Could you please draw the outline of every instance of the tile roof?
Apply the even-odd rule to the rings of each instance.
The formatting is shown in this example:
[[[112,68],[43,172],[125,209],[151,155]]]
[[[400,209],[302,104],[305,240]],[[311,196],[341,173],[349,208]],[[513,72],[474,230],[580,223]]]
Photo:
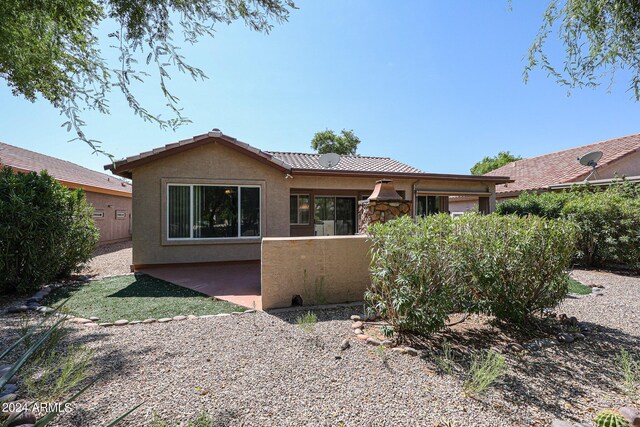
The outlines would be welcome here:
[[[332,171],[366,172],[373,173],[397,173],[420,174],[426,173],[421,170],[392,159],[387,157],[360,156],[358,155],[343,155],[337,165],[331,168]],[[320,154],[310,153],[274,152],[266,152],[291,166],[293,170],[319,170],[324,169],[319,163]]]
[[[154,160],[210,143],[219,143],[287,173],[296,174],[343,176],[409,177],[439,180],[488,181],[500,183],[509,182],[509,177],[494,176],[488,177],[466,175],[442,174],[427,173],[418,169],[386,157],[356,156],[342,156],[341,161],[335,166],[329,169],[323,168],[318,162],[319,154],[314,154],[264,151],[224,134],[218,129],[213,129],[211,132],[173,143],[145,152],[119,160],[104,167],[118,175],[131,178],[133,169],[141,165]]]
[[[39,172],[45,170],[55,179],[64,183],[94,191],[105,190],[112,192],[125,193],[124,196],[131,196],[131,184],[113,176],[91,170],[74,163],[28,150],[0,142],[0,165],[5,165],[21,171],[34,171]]]
[[[603,155],[597,167],[608,165],[640,149],[640,134],[612,139],[526,159],[515,161],[486,174],[486,176],[510,176],[515,182],[504,185],[496,185],[497,194],[545,189],[554,184],[581,181],[590,173],[591,168],[580,164],[576,158],[593,151],[602,151]]]

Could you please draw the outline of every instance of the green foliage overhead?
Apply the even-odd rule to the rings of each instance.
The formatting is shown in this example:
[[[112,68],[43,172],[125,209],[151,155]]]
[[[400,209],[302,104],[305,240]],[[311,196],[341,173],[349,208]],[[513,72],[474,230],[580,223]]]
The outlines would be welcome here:
[[[347,130],[343,129],[338,136],[333,130],[327,130],[316,133],[311,142],[311,146],[318,154],[335,153],[342,155],[355,155],[357,152],[357,148],[361,141],[354,133],[353,130]]]
[[[70,190],[60,184],[46,173],[37,174],[33,172],[26,174],[15,172],[9,168],[3,168],[0,172],[0,260],[0,294],[16,292],[25,294],[34,291],[46,282],[78,270],[81,265],[89,260],[99,238],[99,234],[91,216],[93,209],[86,201],[82,190]]]
[[[577,260],[588,266],[624,266],[640,271],[640,197],[640,185],[624,182],[609,187],[603,191],[599,191],[589,186],[581,186],[565,192],[551,192],[539,194],[523,193],[517,198],[500,203],[495,210],[500,215],[514,214],[522,216],[535,215],[547,218],[562,218],[572,221],[578,226],[579,232]]]
[[[368,303],[400,333],[430,334],[444,328],[451,313],[457,309],[497,316],[500,320],[523,324],[534,314],[547,307],[555,307],[568,293],[568,278],[565,271],[570,265],[575,250],[576,228],[572,223],[562,220],[548,220],[533,216],[527,217],[469,214],[455,219],[441,213],[414,220],[406,216],[384,224],[374,224],[369,230],[372,247],[371,275],[372,283],[365,296]]]
[[[65,127],[76,132],[78,137],[97,149],[96,142],[87,138],[82,130],[84,123],[80,117],[81,111],[87,109],[109,114],[108,95],[114,87],[120,91],[135,114],[164,128],[174,128],[188,121],[182,114],[177,97],[170,93],[168,85],[172,73],[179,72],[187,74],[196,80],[207,78],[203,71],[187,63],[174,42],[175,38],[193,44],[204,36],[213,36],[215,24],[241,20],[253,31],[268,33],[272,27],[271,22],[287,21],[290,11],[296,7],[292,0],[52,0],[43,1],[23,0],[1,0],[0,5],[0,78],[5,79],[15,95],[34,101],[41,96],[67,117]],[[151,77],[159,82],[159,89],[166,99],[166,106],[172,117],[165,119],[143,107],[134,94],[134,84]],[[108,62],[101,49],[108,44],[118,52],[118,61]],[[104,41],[100,39],[98,27],[115,28]]]
[[[636,100],[640,99],[640,19],[640,2],[633,0],[552,0],[544,15],[543,23],[529,51],[529,63],[525,70],[524,76],[526,82],[533,68],[539,68],[555,78],[558,83],[569,89],[600,86],[604,77],[612,84],[616,72],[621,70],[630,75],[629,88],[633,93]],[[547,54],[549,39],[554,36],[554,30],[564,47],[564,58],[556,66]]]
[[[482,175],[499,168],[505,165],[514,161],[521,160],[522,158],[521,156],[513,155],[508,151],[500,151],[497,155],[492,157],[488,156],[484,157],[481,161],[477,162],[470,170],[472,174],[477,176]]]

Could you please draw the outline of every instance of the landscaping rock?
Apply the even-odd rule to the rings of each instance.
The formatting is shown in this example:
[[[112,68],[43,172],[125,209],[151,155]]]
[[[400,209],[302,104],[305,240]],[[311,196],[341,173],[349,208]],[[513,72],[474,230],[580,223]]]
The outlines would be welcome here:
[[[1,377],[12,368],[12,365],[0,365],[0,377]]]
[[[208,314],[210,315],[202,315],[198,317],[202,319],[203,319],[215,317],[217,315]]]
[[[109,322],[105,322],[103,323],[99,323],[99,326],[105,327],[109,327],[114,325],[113,323]]]
[[[617,410],[629,423],[633,427],[640,427],[640,412],[636,408],[630,407],[622,407]]]
[[[13,306],[8,308],[7,311],[9,313],[17,313],[26,312],[28,309],[29,308],[25,305],[20,305],[16,306]]]
[[[186,320],[187,318],[186,316],[182,315],[177,315],[179,316],[175,316],[174,315],[173,320],[178,321]]]
[[[243,314],[243,312],[239,312],[235,311],[230,314],[235,315],[239,315]]]
[[[0,403],[12,402],[12,401],[16,400],[17,397],[16,394],[10,393],[11,394],[1,395],[0,396]]]
[[[578,341],[579,340],[584,340],[586,336],[581,333],[574,333],[573,336],[574,340]]]
[[[350,341],[348,339],[344,339],[341,343],[340,348],[342,352],[350,347]]]
[[[591,328],[587,325],[584,324],[580,324],[579,327],[581,331],[583,334],[587,334],[591,332]]]
[[[528,349],[526,350],[534,351],[554,346],[558,344],[558,342],[554,340],[545,338],[546,339],[537,339],[523,344],[524,348]]]
[[[407,352],[407,350],[403,347],[395,347],[391,349],[391,351],[396,352],[402,354],[406,354]]]
[[[47,306],[41,306],[35,311],[41,312],[39,313],[47,314],[55,311],[56,310],[52,308]]]
[[[565,343],[571,343],[574,341],[574,337],[572,334],[568,333],[560,333],[557,337],[558,341]]]
[[[512,343],[508,345],[508,349],[513,352],[518,353],[525,351],[525,348],[521,345],[517,343]]]
[[[27,425],[33,425],[37,420],[36,416],[30,410],[26,410],[21,412],[13,412],[9,413],[7,420],[7,427],[17,427]]]
[[[82,324],[89,323],[93,322],[89,319],[79,317],[75,317],[69,320],[70,323],[75,323]]]
[[[350,318],[350,320],[355,321],[360,321],[361,319],[362,318],[358,315],[351,315]]]
[[[148,318],[150,319],[145,319],[142,323],[146,324],[155,323],[157,320],[153,318]]]
[[[361,329],[354,329],[353,332],[357,335],[363,334],[363,330]]]
[[[0,395],[4,395],[16,392],[18,388],[16,384],[5,384],[5,385],[0,391]]]
[[[88,318],[90,319],[88,320],[95,321],[93,322],[100,320],[99,317],[93,316]]]
[[[561,420],[555,419],[554,419],[551,425],[551,427],[576,427],[572,424]]]
[[[382,340],[381,345],[382,345],[386,347],[391,347],[393,346],[393,342],[394,341],[386,339],[388,340]]]
[[[363,325],[363,322],[361,321],[356,321],[351,325],[352,329],[361,329]]]
[[[244,313],[245,314],[255,313],[257,311],[254,309],[248,309],[250,310],[245,310]]]
[[[193,320],[198,318],[198,316],[194,315],[188,315],[187,318],[189,320]]]
[[[419,354],[418,350],[415,349],[410,347],[404,347],[405,352],[410,355],[413,356],[418,356]]]
[[[358,336],[357,334],[357,339],[363,341],[367,340],[369,337],[368,335],[364,334],[359,334]]]
[[[366,343],[372,345],[377,346],[381,345],[381,342],[379,340],[372,337],[368,337],[366,340]]]
[[[137,321],[133,321],[129,322],[129,325],[134,325],[142,323],[142,321],[141,321],[135,320]]]
[[[226,317],[231,315],[228,313],[220,313],[214,316],[219,317]]]
[[[125,319],[121,319],[114,322],[115,327],[116,326],[123,326],[129,324],[129,321]]]
[[[568,319],[569,326],[578,326],[578,319],[574,316],[573,316]]]
[[[158,319],[158,322],[161,323],[165,323],[169,322],[173,320],[172,318],[162,318]]]

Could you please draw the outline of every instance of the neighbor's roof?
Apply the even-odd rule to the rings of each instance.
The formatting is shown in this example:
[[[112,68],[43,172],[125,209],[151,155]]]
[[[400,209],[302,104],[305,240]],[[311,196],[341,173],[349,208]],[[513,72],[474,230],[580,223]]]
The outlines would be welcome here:
[[[395,177],[402,178],[446,179],[451,180],[486,181],[499,183],[510,182],[509,177],[497,176],[482,176],[437,174],[427,173],[398,161],[385,157],[359,156],[355,155],[343,156],[337,165],[329,169],[323,168],[318,162],[319,154],[276,152],[264,151],[224,134],[215,128],[213,131],[132,156],[126,158],[105,166],[105,168],[120,176],[131,178],[133,169],[143,164],[209,143],[217,143],[240,152],[277,169],[285,173],[295,175],[316,175],[391,178]]]
[[[510,176],[515,182],[496,186],[496,191],[498,195],[516,194],[524,190],[532,191],[548,189],[551,185],[582,181],[592,171],[590,167],[581,165],[576,159],[592,151],[602,151],[603,155],[598,164],[598,168],[608,165],[640,150],[640,134],[635,134],[560,151],[531,158],[515,161],[488,173],[484,176]]]
[[[0,165],[7,166],[21,172],[38,172],[46,170],[52,177],[67,187],[76,188],[83,188],[88,191],[131,197],[131,185],[116,177],[94,171],[71,162],[0,142]]]

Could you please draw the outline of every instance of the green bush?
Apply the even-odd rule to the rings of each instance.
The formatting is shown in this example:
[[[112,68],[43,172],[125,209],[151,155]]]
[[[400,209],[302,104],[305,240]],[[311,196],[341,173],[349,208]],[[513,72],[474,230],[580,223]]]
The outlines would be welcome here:
[[[372,244],[371,276],[372,280],[370,288],[366,294],[366,298],[376,311],[385,317],[398,333],[409,332],[427,334],[443,328],[448,317],[454,308],[456,302],[462,299],[464,295],[456,285],[456,266],[451,256],[455,243],[454,224],[449,215],[435,215],[415,222],[408,217],[403,217],[385,224],[378,223],[369,228],[370,237]]]
[[[450,313],[457,309],[494,315],[503,321],[523,322],[544,308],[556,306],[568,293],[568,279],[565,271],[575,250],[575,226],[568,221],[526,217],[470,214],[456,219],[440,214],[415,220],[405,217],[383,224],[374,224],[369,230],[372,247],[371,275],[372,282],[365,298],[399,333],[429,334],[444,328]]]
[[[516,199],[506,201],[498,205],[496,212],[502,215],[515,214],[520,216],[533,215],[549,218],[563,218],[574,222],[579,229],[576,261],[588,266],[625,266],[640,271],[640,185],[622,181],[602,191],[587,186],[577,187],[570,191],[557,193],[550,192],[539,194],[523,193]]]
[[[17,292],[23,294],[35,291],[43,284],[53,279],[78,270],[81,265],[89,260],[99,238],[99,234],[91,218],[92,209],[85,199],[82,190],[70,190],[60,184],[46,173],[18,173],[9,168],[3,168],[0,173],[0,293],[12,293]]]
[[[492,315],[501,320],[517,323],[525,322],[529,317],[547,307],[554,307],[567,295],[569,282],[566,270],[570,265],[575,250],[576,228],[572,223],[562,220],[549,220],[534,216],[525,217],[489,215],[465,215],[456,222],[460,236],[456,256],[459,268],[459,280],[462,286],[467,286],[473,298],[475,311]]]

